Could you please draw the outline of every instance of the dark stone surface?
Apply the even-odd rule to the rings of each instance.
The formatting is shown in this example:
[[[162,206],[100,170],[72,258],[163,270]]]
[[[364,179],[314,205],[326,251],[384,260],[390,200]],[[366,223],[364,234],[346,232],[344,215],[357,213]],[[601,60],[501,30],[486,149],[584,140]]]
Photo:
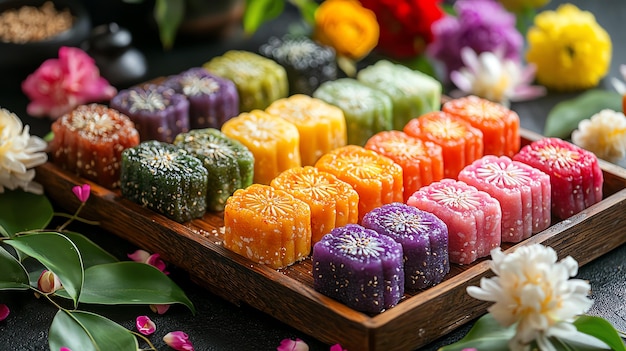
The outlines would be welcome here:
[[[312,351],[329,350],[328,346],[248,306],[236,306],[193,284],[186,273],[171,266],[171,276],[184,290],[197,308],[195,316],[182,306],[173,306],[165,315],[157,316],[146,307],[96,307],[92,309],[132,329],[136,315],[145,314],[151,316],[157,325],[157,332],[150,338],[159,350],[168,349],[160,339],[169,331],[182,330],[189,334],[197,350],[275,350],[283,338],[301,338],[308,343]],[[135,34],[134,45],[144,53],[148,60],[147,78],[175,74],[192,67],[198,66],[229,49],[256,50],[271,34],[284,33],[295,15],[291,10],[278,21],[264,26],[257,34],[249,38],[238,35],[220,41],[179,38],[173,50],[164,52],[155,38],[149,36],[144,28],[132,28],[132,21],[121,23]],[[11,310],[10,316],[0,324],[0,350],[32,351],[47,350],[47,333],[56,308],[43,299],[37,299],[29,292],[0,292],[0,302],[8,305]],[[626,244],[579,269],[578,278],[590,280],[592,288],[591,296],[596,302],[589,313],[607,318],[617,329],[626,330]],[[599,23],[612,35],[614,47],[613,60],[609,76],[621,78],[618,65],[626,62],[626,49],[621,42],[623,21],[626,16],[626,3],[621,0],[587,1],[572,0],[574,4],[595,14]],[[20,90],[20,83],[28,73],[12,67],[0,67],[0,107],[6,108],[20,116],[31,128],[32,133],[43,136],[49,131],[50,121],[26,116],[27,99]],[[576,96],[576,94],[551,94],[531,102],[515,104],[511,107],[519,113],[523,128],[541,132],[547,112],[558,102]],[[123,260],[135,247],[112,234],[89,227],[78,227],[77,231],[85,233],[111,253]],[[459,339],[466,333],[471,325],[465,325],[452,333],[420,349],[435,350]],[[599,87],[613,90],[606,78]],[[615,235],[625,235],[624,228],[615,227]],[[556,8],[562,1],[553,0],[547,8]],[[94,23],[99,24],[103,21],[99,18]],[[141,27],[145,22],[137,21]]]

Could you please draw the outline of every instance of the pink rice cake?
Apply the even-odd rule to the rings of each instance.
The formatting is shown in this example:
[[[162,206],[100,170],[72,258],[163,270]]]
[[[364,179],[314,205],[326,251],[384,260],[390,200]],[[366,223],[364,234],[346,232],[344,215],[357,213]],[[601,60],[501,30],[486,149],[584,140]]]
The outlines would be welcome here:
[[[523,162],[542,171],[550,176],[551,184],[551,201],[552,214],[561,219],[565,219],[602,200],[603,174],[596,156],[592,153],[564,140],[557,138],[544,138],[525,146],[512,159]]]
[[[443,221],[448,227],[449,259],[451,263],[464,264],[469,264],[482,257],[488,256],[493,248],[501,246],[501,232],[502,212],[499,201],[487,193],[461,181],[446,178],[417,190],[408,200],[407,204],[428,212],[432,213]]]
[[[502,242],[509,242],[516,243],[528,238],[532,235],[549,227],[551,219],[551,190],[550,177],[545,173],[531,166],[517,161],[512,161],[508,156],[500,156],[487,155],[465,167],[459,174],[458,179],[488,193],[499,201],[502,211]]]

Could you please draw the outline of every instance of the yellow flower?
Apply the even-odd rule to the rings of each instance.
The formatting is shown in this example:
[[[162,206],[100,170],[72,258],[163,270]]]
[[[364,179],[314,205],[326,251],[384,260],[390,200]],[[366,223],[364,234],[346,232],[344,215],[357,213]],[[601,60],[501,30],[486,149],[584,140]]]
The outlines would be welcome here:
[[[569,91],[585,89],[596,86],[607,73],[610,66],[612,51],[611,39],[607,32],[597,23],[593,14],[587,11],[583,11],[571,4],[563,4],[555,11],[544,11],[536,16],[534,24],[527,33],[528,49],[526,56],[527,61],[536,65],[537,69],[536,78],[539,83],[549,88],[562,91]]]
[[[323,44],[333,47],[339,56],[343,56],[352,59],[357,60],[365,56],[377,45],[379,37],[379,26],[375,15],[372,11],[361,6],[359,2],[355,0],[326,0],[318,8],[315,14],[315,31],[314,35],[316,40]]]
[[[536,9],[544,6],[551,1],[549,0],[500,0],[500,3],[508,10],[512,12],[519,13],[526,9]]]

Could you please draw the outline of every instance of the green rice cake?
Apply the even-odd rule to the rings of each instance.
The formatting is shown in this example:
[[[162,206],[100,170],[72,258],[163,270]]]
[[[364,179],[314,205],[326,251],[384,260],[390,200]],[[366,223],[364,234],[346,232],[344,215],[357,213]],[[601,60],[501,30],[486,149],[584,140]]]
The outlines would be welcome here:
[[[202,217],[206,211],[206,200],[208,173],[199,159],[193,156],[188,152],[171,144],[152,140],[144,142],[132,148],[127,149],[122,152],[121,172],[121,192],[124,197],[143,206],[160,213],[178,222],[183,222]]]
[[[441,102],[442,86],[440,82],[433,78],[421,72],[409,68],[400,64],[395,64],[386,60],[382,60],[365,68],[357,73],[357,80],[388,95],[392,101],[393,107],[393,128],[396,130],[402,130],[409,120],[416,118],[428,112],[439,110]]]
[[[224,135],[221,131],[211,128],[205,128],[179,134],[174,141],[175,145],[189,152],[196,157],[201,160],[208,173],[207,202],[207,209],[211,211],[223,211],[227,198],[233,194],[235,190],[244,188],[252,184],[254,169],[254,158],[252,153],[241,143]]]

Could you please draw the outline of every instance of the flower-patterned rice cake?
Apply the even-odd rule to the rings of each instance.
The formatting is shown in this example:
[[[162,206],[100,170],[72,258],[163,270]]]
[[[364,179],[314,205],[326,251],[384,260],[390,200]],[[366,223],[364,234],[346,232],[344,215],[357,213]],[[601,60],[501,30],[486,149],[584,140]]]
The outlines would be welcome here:
[[[506,156],[511,157],[520,150],[520,137],[519,133],[520,123],[519,117],[515,111],[511,110],[500,104],[475,96],[468,96],[462,98],[454,99],[447,102],[442,106],[442,111],[452,114],[463,119],[468,122],[474,127],[481,130],[483,137],[484,155]]]
[[[268,185],[280,172],[295,167],[301,166],[300,147],[300,136],[296,126],[282,118],[267,113],[261,110],[255,110],[242,113],[226,122],[222,127],[222,132],[227,136],[240,142],[250,150],[254,157],[254,183],[264,184]]]
[[[398,304],[404,293],[403,255],[402,246],[391,238],[356,224],[349,224],[342,227],[335,228],[313,247],[312,262],[313,267],[314,289],[358,311],[371,314],[379,313]]]
[[[200,67],[196,67],[187,70],[179,74],[168,77],[161,85],[170,87],[179,93],[187,97],[189,101],[189,124],[191,129],[212,128],[220,129],[224,122],[233,117],[239,115],[239,95],[236,87],[234,83],[228,79],[223,78],[210,73],[205,69]]]
[[[239,112],[247,112],[257,109],[264,109],[275,100],[288,96],[289,91],[287,75],[285,69],[273,60],[252,52],[236,50],[229,50],[221,56],[215,57],[201,67],[214,74],[233,81],[237,89],[239,96]]]
[[[391,100],[385,93],[367,86],[355,79],[347,78],[343,78],[337,80],[324,83],[313,93],[313,97],[323,100],[328,103],[336,106],[343,110],[346,121],[348,144],[354,145],[363,146],[370,137],[378,132],[393,129],[393,106]]]
[[[307,204],[286,192],[267,185],[253,184],[247,188],[238,190],[228,199],[224,212],[224,247],[255,262],[261,263],[275,269],[284,268],[307,257],[311,251],[311,211]]]
[[[283,190],[308,204],[311,209],[312,244],[318,242],[322,236],[330,232],[333,228],[352,223],[357,223],[359,198],[358,193],[347,183],[339,179],[330,173],[320,171],[316,168],[309,166],[292,168],[283,172],[273,179],[270,185],[275,188]]]
[[[482,257],[488,256],[493,248],[501,246],[501,230],[502,212],[499,202],[489,194],[469,185],[464,182],[450,179],[442,179],[418,190],[408,199],[407,204],[432,213],[442,220],[447,225],[449,235],[448,242],[450,263],[469,264]]]
[[[462,119],[445,112],[439,111],[435,111],[423,115],[408,122],[403,130],[406,134],[426,141],[430,141],[441,146],[442,150],[444,165],[444,177],[455,179],[460,171],[467,165],[483,156],[483,136],[481,131]]]
[[[172,142],[176,134],[189,131],[189,102],[185,96],[177,93],[172,89],[162,86],[153,84],[149,84],[144,86],[133,87],[128,89],[122,90],[110,100],[110,107],[119,111],[128,116],[135,124],[135,126],[139,133],[141,141],[154,140],[166,142]]]
[[[365,215],[362,221],[363,226],[376,231],[381,234],[389,236],[402,245],[404,257],[405,289],[410,292],[426,288],[440,283],[449,271],[448,242],[448,230],[446,225],[443,221],[433,214],[402,203],[390,203],[382,206],[371,211]]]
[[[404,201],[417,190],[423,186],[442,179],[444,171],[443,155],[441,146],[429,141],[424,141],[418,138],[412,137],[401,131],[384,131],[376,134],[369,139],[365,145],[365,148],[376,152],[391,159],[403,168],[403,183],[404,189],[403,193]]]
[[[395,64],[386,60],[381,60],[359,71],[357,75],[357,80],[373,88],[380,90],[389,96],[393,105],[393,128],[400,131],[411,119],[429,112],[439,110],[441,102],[442,85],[439,81],[421,72],[409,68],[400,64]]]
[[[99,103],[79,106],[53,123],[51,127],[54,137],[49,144],[50,154],[53,162],[62,168],[93,181],[104,187],[114,188],[119,186],[120,176],[121,154],[124,149],[135,146],[140,142],[139,134],[132,121],[126,115]]]
[[[551,190],[550,177],[543,172],[522,162],[512,161],[508,156],[500,156],[486,155],[465,167],[459,174],[459,180],[488,193],[499,201],[502,211],[502,241],[516,243],[528,238],[532,235],[549,227],[551,220]]]
[[[238,189],[244,188],[252,184],[254,168],[254,156],[244,145],[237,141],[228,137],[216,129],[208,128],[204,129],[197,129],[177,135],[173,144],[184,149],[202,161],[208,172],[207,205],[207,210],[214,211],[222,211],[228,198]]]
[[[143,142],[136,146],[125,150],[122,154],[121,177],[121,192],[124,197],[132,201],[164,215],[178,222],[184,222],[203,216],[206,210],[207,171],[203,166],[201,161],[184,150],[171,144],[152,140]]]
[[[542,171],[550,176],[551,186],[552,213],[560,219],[565,219],[602,200],[603,173],[599,165],[597,157],[592,153],[564,140],[557,138],[544,138],[523,147],[512,159],[525,163]]]
[[[344,146],[347,144],[346,124],[344,115],[342,110],[319,99],[300,94],[296,94],[289,97],[274,101],[265,111],[272,115],[278,116],[294,124],[298,129],[300,136],[300,152],[302,165],[307,166],[312,166],[324,154],[336,148]]]
[[[403,177],[402,168],[390,159],[373,151],[354,145],[348,145],[336,149],[322,156],[314,166],[320,170],[331,173],[352,186],[359,195],[359,220],[368,212],[375,208],[388,203],[403,201]]]
[[[321,45],[306,36],[301,36],[287,35],[281,38],[273,37],[268,40],[268,42],[260,47],[259,52],[264,56],[272,59],[285,68],[287,74],[289,85],[290,95],[297,94],[301,94],[312,95],[313,91],[319,87],[322,83],[337,79],[338,71],[335,51],[330,47]]]

